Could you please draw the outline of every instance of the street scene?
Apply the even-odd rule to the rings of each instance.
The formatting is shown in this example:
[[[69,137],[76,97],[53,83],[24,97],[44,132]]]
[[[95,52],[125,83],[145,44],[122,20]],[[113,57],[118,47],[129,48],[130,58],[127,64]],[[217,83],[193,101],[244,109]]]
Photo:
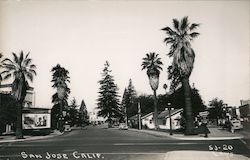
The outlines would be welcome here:
[[[162,160],[246,160],[250,159],[250,99],[249,58],[250,54],[249,21],[250,2],[242,0],[236,1],[172,1],[165,0],[159,1],[98,1],[68,1],[9,0],[0,2],[0,149],[0,160],[71,159],[86,159],[129,160],[140,159],[147,160],[151,159]]]

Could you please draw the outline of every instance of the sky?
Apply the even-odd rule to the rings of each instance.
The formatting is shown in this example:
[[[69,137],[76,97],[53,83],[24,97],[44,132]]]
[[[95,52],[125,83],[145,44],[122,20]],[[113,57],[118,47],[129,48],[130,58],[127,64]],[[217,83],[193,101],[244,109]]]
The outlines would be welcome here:
[[[37,75],[31,85],[35,88],[36,102],[36,107],[52,107],[51,97],[57,91],[51,87],[52,74],[49,70],[58,63],[69,71],[71,92],[69,102],[74,96],[79,104],[83,99],[89,111],[96,107],[96,100],[98,96],[99,81],[105,61],[109,61],[112,74],[119,89],[120,97],[131,78],[138,94],[153,94],[145,71],[141,71],[142,58],[149,52],[157,52],[164,63],[163,70],[160,75],[160,81],[157,93],[164,94],[163,83],[169,84],[167,77],[167,67],[171,64],[171,60],[167,55],[169,48],[163,42],[166,35],[161,29],[167,26],[172,26],[172,18],[180,19],[185,16],[189,16],[189,22],[201,24],[197,31],[201,34],[191,43],[196,55],[193,71],[190,78],[190,84],[195,84],[206,105],[215,97],[221,99],[230,106],[240,106],[240,99],[249,99],[250,90],[249,81],[250,70],[249,69],[250,31],[249,21],[250,2],[246,0],[238,1],[173,1],[167,0],[155,1],[151,0],[143,1],[108,1],[92,0],[86,1],[75,0],[71,1],[67,0],[42,1],[34,0],[2,0],[0,4],[0,51],[6,57],[10,58],[12,52],[18,53],[22,50],[26,53],[30,52],[30,56],[37,67]]]

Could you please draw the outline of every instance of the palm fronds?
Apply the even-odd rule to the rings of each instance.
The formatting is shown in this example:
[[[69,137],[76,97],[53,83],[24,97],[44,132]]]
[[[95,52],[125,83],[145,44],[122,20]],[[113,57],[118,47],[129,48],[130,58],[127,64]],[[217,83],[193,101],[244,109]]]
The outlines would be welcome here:
[[[149,53],[148,53],[145,55],[147,56],[142,59],[143,61],[141,65],[142,66],[142,70],[146,69],[149,70],[158,70],[156,71],[162,70],[162,69],[161,65],[163,64],[161,60],[162,59],[158,57],[159,55],[154,53],[155,52]]]
[[[166,27],[161,30],[167,31],[166,32],[167,36],[164,40],[164,44],[165,43],[170,46],[170,49],[168,55],[170,57],[174,57],[173,60],[174,61],[172,65],[177,65],[174,67],[178,68],[178,73],[179,71],[180,76],[189,76],[191,73],[193,68],[193,64],[195,56],[195,54],[191,46],[191,42],[192,40],[200,35],[200,33],[193,31],[196,29],[201,25],[193,22],[190,26],[187,15],[186,17],[183,17],[180,21],[176,19],[173,19],[173,29],[169,28],[171,27]]]
[[[33,76],[36,75],[36,70],[35,72],[36,66],[37,65],[32,64],[32,60],[33,59],[29,58],[29,53],[25,55],[24,54],[22,50],[19,55],[19,57],[16,53],[12,52],[13,60],[9,59],[10,58],[5,58],[2,62],[2,67],[5,69],[3,70],[5,71],[1,72],[4,77],[3,79],[7,79],[11,77],[15,78],[13,79],[20,78],[22,74],[23,76],[24,74],[25,81],[26,79],[31,81],[33,80]]]

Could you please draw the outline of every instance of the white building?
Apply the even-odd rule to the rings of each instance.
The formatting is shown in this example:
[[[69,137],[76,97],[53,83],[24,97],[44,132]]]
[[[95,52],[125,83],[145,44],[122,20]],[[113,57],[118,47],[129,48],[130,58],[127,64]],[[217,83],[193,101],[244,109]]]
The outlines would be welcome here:
[[[158,124],[160,129],[170,129],[170,120],[169,111],[167,110],[163,111],[158,115]],[[175,109],[171,110],[171,111],[172,129],[175,130],[180,128],[181,127],[180,124],[181,114],[183,111],[183,109]],[[153,118],[153,112],[152,112],[148,114],[143,116],[141,119],[142,121],[142,126],[143,126],[149,129],[154,129],[155,127],[154,121]]]
[[[141,117],[142,126],[149,129],[154,129],[155,125],[153,119],[153,112],[150,113]]]
[[[166,110],[162,112],[158,115],[158,120],[159,128],[162,129],[170,129],[170,117],[169,112],[170,111]],[[173,130],[180,129],[181,125],[180,124],[181,114],[183,111],[183,109],[173,109],[172,111],[171,109],[171,114],[172,128]]]
[[[98,116],[98,110],[97,109],[93,109],[93,111],[88,113],[89,117],[89,122],[93,124],[101,124],[105,123],[106,119],[104,117]]]

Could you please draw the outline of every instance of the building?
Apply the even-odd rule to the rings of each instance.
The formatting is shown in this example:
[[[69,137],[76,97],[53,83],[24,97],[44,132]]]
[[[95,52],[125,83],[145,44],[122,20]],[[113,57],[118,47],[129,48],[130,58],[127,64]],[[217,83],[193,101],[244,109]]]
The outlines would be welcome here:
[[[241,100],[240,102],[241,106],[240,104],[239,109],[241,118],[243,118],[245,122],[246,121],[249,121],[250,119],[250,100]]]
[[[35,95],[34,88],[32,87],[28,87],[24,101],[24,108],[34,108],[35,106]],[[0,85],[0,93],[7,94],[12,94],[12,84],[2,84],[4,85]]]
[[[155,125],[154,126],[153,115],[154,112],[152,112],[150,113],[145,115],[141,117],[142,124],[143,128],[150,129],[154,129]]]
[[[172,114],[170,114],[169,115],[169,110],[165,109],[167,110],[161,112],[158,116],[158,120],[159,128],[162,129],[170,129],[170,115],[171,115],[172,129],[174,130],[182,128],[181,127],[180,122],[181,118],[181,114],[183,111],[183,109],[172,109],[170,112]]]
[[[90,123],[95,125],[96,124],[104,124],[106,120],[106,118],[99,116],[98,115],[98,110],[97,109],[93,109],[93,111],[88,113],[89,119],[89,121]]]
[[[231,119],[233,119],[238,118],[237,113],[237,108],[232,106],[227,106],[223,108],[226,114],[226,118],[230,120]]]
[[[250,100],[241,100],[240,103],[241,105],[239,106],[240,116],[241,117],[244,130],[250,131]]]
[[[158,114],[158,124],[160,129],[170,129],[170,122],[169,110],[166,109]],[[179,129],[181,127],[180,124],[181,114],[183,111],[183,109],[172,109],[171,111],[172,129]],[[153,118],[153,112],[150,113],[145,115],[141,117],[142,125],[143,127],[149,129],[154,129],[155,127],[154,121]]]

